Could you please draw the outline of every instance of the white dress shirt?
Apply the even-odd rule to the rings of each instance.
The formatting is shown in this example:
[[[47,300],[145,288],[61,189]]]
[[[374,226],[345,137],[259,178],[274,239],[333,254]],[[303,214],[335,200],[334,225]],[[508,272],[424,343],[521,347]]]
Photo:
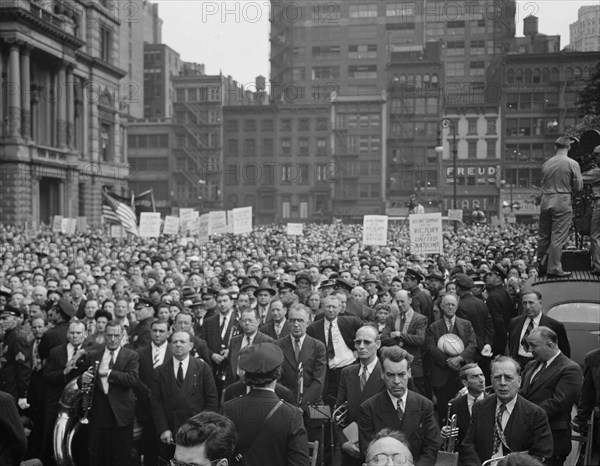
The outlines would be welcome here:
[[[524,322],[519,338],[519,347],[518,352],[519,356],[531,358],[534,357],[530,351],[526,351],[521,344],[521,342],[526,332],[528,326],[531,319],[527,317]],[[533,318],[533,327],[532,331],[538,328],[541,319],[542,313],[540,312],[537,316]]]
[[[501,421],[502,430],[504,431],[516,404],[517,396],[515,396],[510,402],[506,403],[506,410],[504,410]],[[501,441],[498,452],[491,458],[496,458],[504,456],[503,449],[504,447]],[[497,400],[496,409],[494,413],[494,422],[495,424],[496,414],[501,404],[500,400]]]
[[[169,343],[164,342],[161,346],[157,347],[152,341],[151,346],[151,347],[153,366],[154,366],[155,355],[158,355],[157,363],[155,367],[157,367],[163,364],[164,362],[165,357],[168,344]]]
[[[183,375],[184,381],[186,376],[190,360],[189,353],[184,360],[180,361],[173,356],[172,362],[173,360],[173,366],[175,378],[177,378],[177,374],[180,366],[181,361],[182,365]]]
[[[111,369],[109,369],[109,365],[111,358],[111,351],[107,348],[105,348],[98,370],[103,373],[107,373],[107,376],[101,376],[100,378],[104,393],[108,395],[109,386],[108,379],[110,375]],[[120,346],[112,352],[113,356],[112,357],[113,361],[113,365],[116,361],[121,348]]]
[[[327,343],[329,332],[329,327],[331,324],[332,337],[335,354],[333,358],[329,360],[329,369],[342,368],[353,363],[357,358],[355,353],[346,345],[338,325],[338,320],[337,318],[330,322],[326,319],[324,319],[324,323],[325,339]]]

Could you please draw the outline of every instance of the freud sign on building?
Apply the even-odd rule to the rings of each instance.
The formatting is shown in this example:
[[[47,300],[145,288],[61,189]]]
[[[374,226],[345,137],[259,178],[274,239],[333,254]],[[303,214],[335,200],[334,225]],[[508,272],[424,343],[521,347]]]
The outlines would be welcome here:
[[[486,185],[491,184],[495,185],[499,176],[499,167],[496,165],[487,164],[469,165],[464,163],[464,161],[458,161],[456,172],[458,186],[467,186]],[[445,182],[448,184],[454,184],[454,169],[453,165],[445,166]]]

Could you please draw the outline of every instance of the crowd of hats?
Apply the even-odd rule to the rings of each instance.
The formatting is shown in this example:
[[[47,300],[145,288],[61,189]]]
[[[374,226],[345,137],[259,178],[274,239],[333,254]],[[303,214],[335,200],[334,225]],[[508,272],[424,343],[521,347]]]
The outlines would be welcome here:
[[[320,288],[341,287],[350,290],[358,283],[364,286],[374,282],[382,293],[379,277],[389,269],[404,272],[406,276],[417,281],[443,279],[446,271],[453,275],[465,270],[452,268],[461,260],[472,264],[468,276],[475,284],[482,283],[484,273],[491,270],[506,279],[506,271],[497,265],[505,258],[522,259],[528,266],[535,263],[536,230],[532,227],[512,224],[502,228],[483,225],[460,228],[456,234],[451,227],[444,228],[444,254],[440,256],[419,257],[411,252],[407,225],[398,223],[390,228],[388,245],[384,247],[363,246],[358,239],[361,235],[361,225],[305,225],[303,237],[287,236],[282,225],[258,226],[250,234],[214,236],[209,243],[198,245],[188,239],[177,237],[163,237],[156,239],[112,240],[99,229],[68,237],[50,232],[50,228],[42,228],[35,232],[27,231],[22,227],[0,226],[0,293],[10,297],[12,277],[31,281],[34,275],[65,277],[85,288],[93,283],[109,286],[124,278],[129,281],[133,293],[144,295],[148,278],[160,282],[167,273],[181,292],[181,302],[188,306],[201,305],[203,295],[217,296],[224,289],[234,297],[243,292],[255,293],[265,290],[271,295],[310,286],[313,281],[311,274],[321,275]],[[200,292],[189,287],[194,275],[203,275],[206,285]],[[344,270],[359,269],[360,275],[353,283],[340,275]],[[64,313],[75,312],[63,302]]]

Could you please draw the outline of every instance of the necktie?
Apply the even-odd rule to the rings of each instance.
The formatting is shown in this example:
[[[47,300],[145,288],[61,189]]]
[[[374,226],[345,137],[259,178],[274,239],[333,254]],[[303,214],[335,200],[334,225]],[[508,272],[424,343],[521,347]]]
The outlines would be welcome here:
[[[398,399],[397,404],[397,413],[400,423],[402,424],[404,413],[403,409],[402,408],[402,400],[400,399]]]
[[[503,403],[501,403],[497,411],[494,429],[493,440],[493,447],[492,456],[498,453],[503,437],[504,437],[502,425],[502,418],[503,414],[506,409],[506,405]]]
[[[538,379],[540,375],[545,370],[547,366],[547,362],[542,362],[540,368],[537,372],[533,378],[530,383],[530,386],[534,384]]]
[[[360,378],[360,388],[362,392],[368,380],[368,374],[367,367],[366,365],[362,365],[362,372]]]
[[[300,354],[301,350],[300,343],[300,339],[295,339],[294,342],[294,350],[296,362],[298,363],[300,359]]]
[[[177,373],[176,382],[177,380],[177,384],[180,388],[183,383],[184,379],[183,374],[183,370],[182,363],[180,360],[179,367]]]
[[[111,370],[113,368],[114,364],[114,352],[112,351],[110,351],[110,358],[108,366],[108,369]]]
[[[279,324],[275,324],[274,327],[275,332],[277,337],[279,337],[280,331],[280,326]]]
[[[154,350],[153,359],[153,368],[156,368],[159,364],[160,354],[158,349],[156,349]]]
[[[404,328],[406,321],[406,315],[405,313],[401,313],[400,322],[400,327],[399,331],[402,332],[404,332]]]
[[[41,359],[39,355],[39,347],[40,339],[35,339],[33,346],[32,355],[33,370],[37,372],[38,371],[42,369],[42,364]]]
[[[327,355],[328,359],[333,359],[335,356],[335,352],[333,343],[332,332],[332,322],[329,322],[328,338],[327,347]]]
[[[527,340],[528,337],[534,327],[533,320],[529,318],[529,323],[527,327],[524,335],[520,342],[522,347],[528,352],[529,352],[529,346]]]
[[[225,326],[226,318],[221,318],[220,329],[220,333],[222,337],[225,329]]]
[[[251,340],[249,336],[247,336],[246,339],[246,345],[244,346],[250,346],[251,344]]]
[[[446,320],[446,324],[448,332],[450,333],[452,332],[453,324],[452,326],[452,321],[450,320]]]

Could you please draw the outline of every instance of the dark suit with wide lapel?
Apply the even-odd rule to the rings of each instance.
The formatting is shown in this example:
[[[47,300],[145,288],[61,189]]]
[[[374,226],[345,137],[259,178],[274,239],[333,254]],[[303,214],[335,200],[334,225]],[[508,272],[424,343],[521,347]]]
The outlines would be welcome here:
[[[450,417],[456,413],[456,425],[459,430],[458,435],[456,442],[457,447],[461,444],[467,432],[470,422],[471,416],[468,409],[468,395],[466,394],[453,399],[451,403],[450,413]]]
[[[481,350],[486,344],[493,345],[494,339],[494,324],[490,313],[485,303],[469,292],[461,297],[459,303],[456,313],[456,316],[469,321],[472,325],[476,336],[477,343],[475,360],[479,360]]]
[[[176,380],[173,359],[166,360],[164,364],[155,371],[155,379],[152,389],[151,405],[156,431],[159,435],[168,430],[175,435],[180,426],[192,416],[205,410],[216,411],[218,407],[218,394],[210,367],[203,361],[190,357],[183,384],[179,387]]]
[[[42,336],[38,350],[40,358],[44,360],[49,357],[50,351],[55,347],[68,344],[67,333],[70,322],[68,321],[64,321],[59,323],[53,328],[47,330]]]
[[[309,466],[307,434],[303,423],[301,410],[284,402],[267,422],[263,423],[268,414],[279,401],[276,394],[268,390],[253,389],[246,395],[227,401],[222,408],[221,412],[233,421],[238,435],[238,447],[249,444],[253,440],[243,453],[245,465],[250,466]]]
[[[419,378],[423,377],[423,360],[422,353],[425,348],[425,337],[428,324],[427,316],[414,312],[408,326],[406,334],[399,337],[392,338],[391,333],[395,331],[402,331],[399,329],[400,323],[400,315],[392,315],[388,316],[384,329],[381,336],[381,342],[382,346],[392,346],[397,345],[401,347],[411,354],[414,358],[411,364],[411,372],[413,378]]]
[[[281,348],[284,355],[284,362],[282,366],[282,375],[279,382],[290,390],[294,396],[294,400],[298,400],[298,364],[302,362],[303,376],[303,403],[315,403],[321,399],[325,380],[326,368],[326,364],[325,347],[323,343],[307,335],[306,334],[300,353],[299,361],[296,361],[292,338],[291,336],[284,337],[275,342]]]
[[[350,350],[354,350],[354,339],[356,332],[362,325],[361,320],[354,316],[338,316],[337,321],[338,327],[345,343]],[[311,324],[307,329],[307,334],[312,337],[320,341],[324,344],[326,343],[325,329],[325,319],[320,319]]]
[[[525,314],[511,319],[509,324],[508,339],[508,355],[519,362],[523,361],[523,359],[518,353],[520,345],[521,334],[527,317]],[[570,357],[570,346],[564,325],[560,322],[544,314],[542,314],[540,318],[539,326],[544,326],[550,328],[557,334],[558,340],[558,347],[565,356]]]
[[[141,445],[141,453],[151,466],[155,466],[158,461],[158,435],[156,432],[152,416],[151,401],[151,388],[154,382],[155,372],[153,365],[152,344],[143,347],[138,351],[140,360],[139,375],[139,381],[135,388],[135,392],[137,400],[136,405],[136,417],[138,421],[143,427]],[[172,360],[172,355],[171,348],[168,342],[165,342],[166,347],[163,362]]]
[[[341,371],[340,381],[336,405],[340,406],[347,401],[348,410],[346,420],[348,425],[354,422],[358,423],[360,406],[364,402],[371,397],[384,390],[385,386],[381,377],[381,366],[379,361],[377,361],[363,389],[360,388],[360,375],[361,364],[354,364],[346,367]],[[362,460],[350,457],[342,449],[342,465],[355,465],[362,464]],[[336,425],[336,432],[341,445],[348,440],[340,427]]]
[[[517,400],[504,431],[506,442],[511,452],[503,451],[504,455],[512,452],[525,451],[534,456],[549,459],[552,455],[552,437],[546,414],[541,408],[517,394]],[[492,395],[474,404],[472,410],[471,422],[460,450],[460,464],[471,465],[480,465],[484,461],[491,458],[493,451],[493,437],[497,403],[497,395]]]
[[[45,391],[44,420],[44,425],[42,438],[43,452],[43,457],[47,463],[52,456],[52,438],[54,425],[58,412],[60,398],[67,384],[72,380],[80,376],[89,366],[88,358],[84,356],[78,359],[76,366],[66,377],[64,371],[68,360],[67,343],[62,345],[52,348],[46,362],[46,366],[43,372],[43,379]]]
[[[440,442],[440,432],[434,417],[433,403],[426,398],[412,391],[408,391],[402,423],[386,389],[366,400],[360,407],[359,426],[360,448],[363,455],[365,455],[368,444],[375,434],[385,427],[401,431],[407,438],[416,466],[434,466],[436,461],[437,453]]]
[[[555,463],[560,465],[560,459],[567,457],[571,449],[571,431],[570,426],[572,406],[579,401],[583,382],[583,378],[580,366],[560,352],[549,366],[536,376],[534,383],[532,384],[532,377],[539,363],[535,361],[529,362],[523,371],[523,386],[520,394],[529,401],[541,407],[547,414],[554,441],[554,456],[559,458]]]
[[[238,333],[238,325],[235,312],[232,310],[228,321],[227,328],[224,339],[221,335],[220,324],[221,314],[219,313],[210,318],[204,320],[204,324],[202,328],[202,334],[199,336],[206,341],[211,358],[214,353],[219,354],[224,349],[228,348],[231,338]]]
[[[135,414],[135,402],[134,387],[138,384],[139,372],[139,356],[137,352],[127,348],[121,347],[107,378],[108,386],[108,394],[104,393],[101,377],[95,376],[93,392],[93,402],[89,413],[90,423],[89,447],[90,459],[90,466],[116,466],[130,462],[133,440],[133,425]],[[89,361],[102,361],[104,349],[89,355]]]
[[[260,327],[259,326],[259,331],[275,340],[282,338],[289,335],[289,324],[287,319],[280,331],[278,336],[275,330],[275,322],[272,320]]]
[[[237,373],[239,353],[240,353],[242,341],[246,337],[243,333],[232,337],[229,347],[229,353],[228,360],[229,358],[228,372],[226,386],[240,379]],[[266,343],[275,341],[271,338],[258,330],[252,341],[252,344]]]

